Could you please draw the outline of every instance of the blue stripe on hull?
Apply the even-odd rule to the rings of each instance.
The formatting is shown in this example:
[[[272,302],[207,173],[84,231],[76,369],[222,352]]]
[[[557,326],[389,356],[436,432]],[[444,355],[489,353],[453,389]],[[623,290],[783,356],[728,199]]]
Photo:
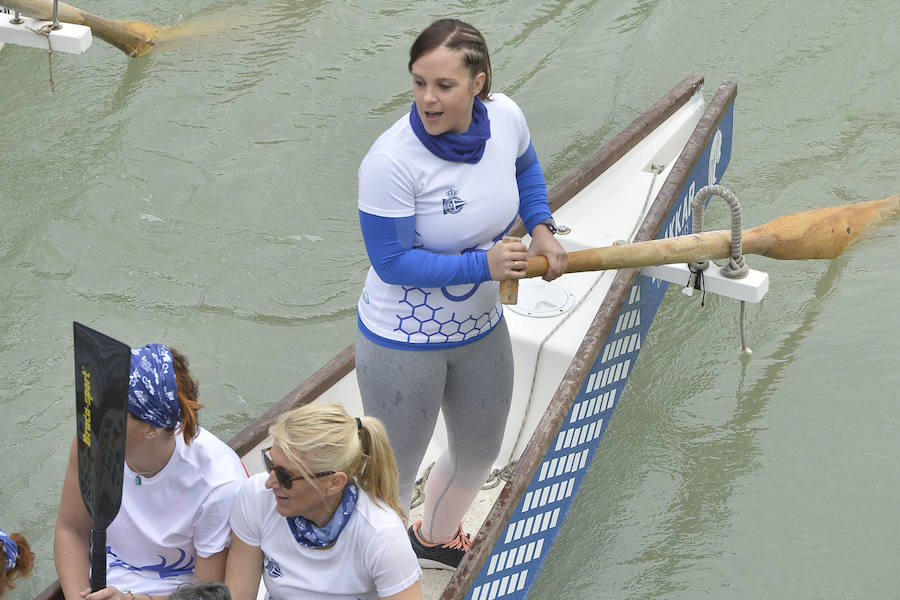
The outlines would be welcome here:
[[[525,599],[555,539],[596,451],[662,300],[668,284],[661,280],[638,275],[591,370],[550,448],[466,597],[472,600]],[[717,133],[708,144],[684,185],[662,229],[660,238],[691,233],[690,202],[697,189],[720,180],[730,160],[733,123],[733,103],[722,118]]]

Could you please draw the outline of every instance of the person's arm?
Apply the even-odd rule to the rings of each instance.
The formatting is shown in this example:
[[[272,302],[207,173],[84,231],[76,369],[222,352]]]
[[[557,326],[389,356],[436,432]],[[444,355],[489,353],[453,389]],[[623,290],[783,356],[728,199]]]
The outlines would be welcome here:
[[[491,279],[486,252],[481,250],[445,255],[414,247],[415,231],[415,216],[395,218],[379,216],[360,210],[359,215],[361,229],[368,256],[376,272],[383,281],[389,284],[425,287],[437,287],[468,283],[480,283]]]
[[[516,179],[520,198],[519,215],[532,237],[532,242],[528,250],[528,256],[545,256],[548,261],[548,272],[542,277],[549,282],[564,273],[567,265],[567,253],[548,226],[542,222],[551,218],[544,175],[533,146],[529,143],[528,149],[516,160]]]
[[[143,593],[135,593],[128,590],[120,590],[112,585],[92,593],[89,587],[81,593],[81,597],[85,600],[133,600],[165,600],[169,596],[153,596]]]
[[[417,580],[414,584],[404,590],[393,595],[381,598],[381,600],[422,600],[423,598],[420,581]]]
[[[80,600],[82,591],[90,586],[90,534],[92,521],[82,499],[77,470],[77,450],[76,441],[73,437],[67,464],[56,522],[53,551],[54,561],[63,594],[66,600]]]
[[[225,549],[206,558],[198,556],[196,558],[194,573],[196,581],[219,582],[225,582],[226,564],[229,548]]]
[[[232,544],[227,556],[227,563],[225,573],[225,583],[230,590],[233,600],[255,600],[257,596],[263,567],[263,553],[259,547],[250,545],[244,542],[232,531]]]
[[[530,144],[524,153],[518,157],[515,164],[516,170],[516,182],[519,195],[519,216],[530,234],[539,223],[551,217],[548,200],[546,181],[540,164],[533,146]]]

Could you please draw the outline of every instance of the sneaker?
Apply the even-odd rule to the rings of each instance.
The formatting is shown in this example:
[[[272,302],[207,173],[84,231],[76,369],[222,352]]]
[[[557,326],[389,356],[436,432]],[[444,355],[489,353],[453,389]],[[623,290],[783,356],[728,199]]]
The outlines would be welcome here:
[[[442,544],[436,543],[427,543],[420,538],[419,531],[422,523],[419,519],[408,528],[408,534],[419,563],[422,568],[442,569],[455,571],[472,542],[470,535],[464,532],[461,523],[456,536],[451,540]]]

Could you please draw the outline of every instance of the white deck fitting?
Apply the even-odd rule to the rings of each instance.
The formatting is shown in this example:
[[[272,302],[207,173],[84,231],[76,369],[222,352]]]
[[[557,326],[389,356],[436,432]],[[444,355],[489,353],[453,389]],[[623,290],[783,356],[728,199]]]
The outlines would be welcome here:
[[[739,300],[755,303],[759,302],[768,291],[769,287],[768,273],[750,269],[746,277],[737,279],[729,278],[722,275],[722,268],[711,262],[703,274],[703,286],[706,292],[730,297]],[[686,264],[672,264],[642,268],[641,273],[649,277],[663,280],[684,287],[688,281],[690,272]],[[684,291],[689,296],[692,288]]]
[[[48,37],[32,31],[53,23],[22,16],[23,24],[15,24],[11,22],[16,16],[12,13],[0,13],[0,48],[4,43],[8,43],[48,50]],[[62,52],[74,54],[82,54],[89,48],[92,42],[92,36],[90,28],[86,26],[60,22],[61,28],[57,30],[52,30],[49,35],[50,44],[54,52]]]

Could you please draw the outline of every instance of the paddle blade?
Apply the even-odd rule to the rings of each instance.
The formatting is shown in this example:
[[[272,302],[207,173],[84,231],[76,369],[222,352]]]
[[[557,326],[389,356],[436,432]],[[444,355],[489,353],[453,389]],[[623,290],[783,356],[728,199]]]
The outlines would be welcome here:
[[[900,205],[900,195],[895,195],[884,199],[841,206],[821,208],[782,216],[763,225],[744,232],[744,252],[782,260],[831,259],[841,254],[847,246],[854,242],[865,229],[898,212]]]
[[[91,585],[94,591],[105,586],[105,530],[118,513],[121,503],[126,433],[126,423],[131,351],[129,346],[81,324],[74,322],[74,337],[78,478],[83,500],[92,520],[92,544],[91,553],[92,575]]]

